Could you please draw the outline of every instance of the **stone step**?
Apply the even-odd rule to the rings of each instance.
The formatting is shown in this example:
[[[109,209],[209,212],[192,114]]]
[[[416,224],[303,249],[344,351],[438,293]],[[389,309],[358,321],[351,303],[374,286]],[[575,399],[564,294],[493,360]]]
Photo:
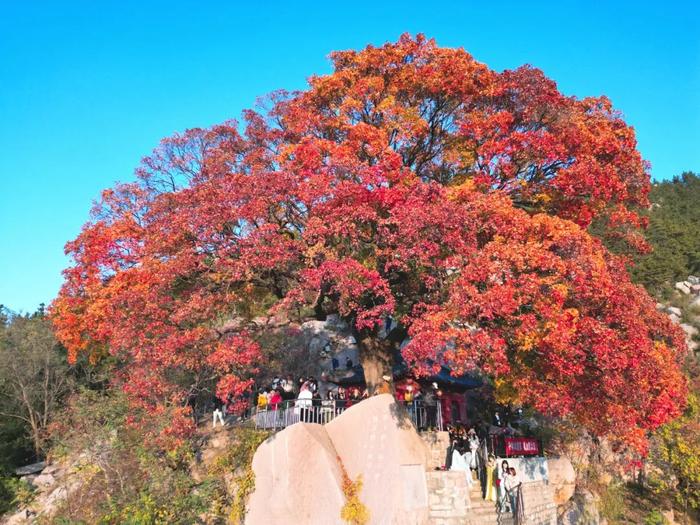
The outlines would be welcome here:
[[[496,516],[490,517],[485,517],[475,516],[471,515],[468,520],[469,525],[513,525],[513,519],[509,516],[505,516],[501,517],[500,522]]]
[[[471,507],[469,510],[470,513],[481,515],[491,515],[496,516],[497,514],[497,509],[494,507]]]
[[[471,507],[474,508],[484,508],[495,509],[497,508],[495,503],[488,500],[473,500],[472,498],[471,503]]]
[[[476,506],[491,507],[495,508],[496,504],[496,503],[490,500],[471,498],[470,500],[472,506]]]

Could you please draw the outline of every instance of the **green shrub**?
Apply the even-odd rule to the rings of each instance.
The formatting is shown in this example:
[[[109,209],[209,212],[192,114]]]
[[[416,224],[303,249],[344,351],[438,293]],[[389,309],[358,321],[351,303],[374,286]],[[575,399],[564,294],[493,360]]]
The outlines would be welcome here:
[[[643,525],[667,525],[668,522],[665,518],[660,511],[655,509],[648,514],[644,519]]]
[[[626,514],[626,507],[624,486],[615,483],[603,487],[600,493],[601,500],[600,505],[600,512],[602,516],[612,522],[624,518]]]
[[[16,507],[23,507],[30,503],[34,497],[34,492],[31,486],[27,483],[10,474],[0,475],[0,515],[5,513]]]
[[[148,438],[147,430],[127,424],[127,416],[132,413],[123,395],[118,392],[100,393],[85,391],[72,399],[60,424],[55,430],[58,434],[52,454],[82,458],[78,468],[83,480],[81,486],[66,499],[55,518],[65,523],[148,525],[197,523],[202,513],[208,511],[211,495],[216,487],[210,483],[203,486],[195,481],[189,470],[194,456],[192,444],[186,441],[176,448],[161,449]],[[167,412],[153,417],[154,425],[168,417]]]
[[[252,468],[252,462],[253,456],[258,447],[271,434],[268,432],[240,426],[236,431],[234,444],[230,446],[224,455],[217,460],[211,470],[212,475],[221,475],[227,472],[233,473],[236,491],[231,502],[223,502],[222,507],[229,507],[229,519],[231,523],[243,523],[247,511],[246,506],[247,500],[255,487],[255,477]]]

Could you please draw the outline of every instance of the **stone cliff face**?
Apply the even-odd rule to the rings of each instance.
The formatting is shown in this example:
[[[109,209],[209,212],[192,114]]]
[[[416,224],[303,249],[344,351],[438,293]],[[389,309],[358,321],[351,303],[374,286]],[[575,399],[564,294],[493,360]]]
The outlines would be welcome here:
[[[18,474],[24,474],[21,479],[29,484],[35,491],[33,501],[29,504],[6,516],[0,516],[0,525],[20,525],[36,523],[52,523],[54,513],[70,494],[76,491],[85,480],[85,476],[80,472],[89,462],[88,454],[83,453],[79,457],[57,463],[47,465],[43,462],[18,469]]]

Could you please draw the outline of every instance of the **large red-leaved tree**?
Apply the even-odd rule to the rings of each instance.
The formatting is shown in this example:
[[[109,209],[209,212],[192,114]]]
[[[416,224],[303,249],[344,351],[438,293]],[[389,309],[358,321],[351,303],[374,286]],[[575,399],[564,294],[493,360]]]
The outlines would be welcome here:
[[[244,112],[244,124],[231,121],[206,129],[192,129],[164,140],[137,170],[137,181],[107,190],[79,237],[66,246],[74,262],[52,311],[58,334],[71,353],[116,354],[127,364],[125,384],[135,400],[152,407],[182,400],[182,377],[217,376],[219,396],[240,395],[253,381],[261,356],[263,324],[250,321],[261,314],[285,320],[336,313],[348,322],[357,338],[367,383],[372,390],[390,369],[397,344],[410,337],[402,356],[419,375],[444,364],[457,374],[476,368],[508,389],[515,398],[548,414],[571,418],[598,434],[614,433],[642,446],[645,432],[675,417],[684,401],[685,383],[678,364],[685,347],[682,333],[656,309],[646,291],[630,282],[623,259],[610,253],[590,230],[643,250],[636,210],[646,205],[650,179],[632,130],[604,97],[579,99],[562,95],[540,70],[527,66],[498,74],[459,49],[440,48],[431,40],[403,36],[397,43],[331,54],[334,72],[310,79],[308,91],[273,94],[257,110]],[[398,326],[385,338],[382,329],[388,315]]]

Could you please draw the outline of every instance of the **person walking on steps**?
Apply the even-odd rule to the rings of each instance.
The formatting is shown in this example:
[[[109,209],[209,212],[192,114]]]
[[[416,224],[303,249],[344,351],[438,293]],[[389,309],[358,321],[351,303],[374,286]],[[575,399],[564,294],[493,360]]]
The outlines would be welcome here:
[[[222,427],[226,426],[223,410],[224,410],[224,404],[222,400],[217,397],[214,398],[213,424],[212,428],[216,428],[217,419],[219,420]]]

